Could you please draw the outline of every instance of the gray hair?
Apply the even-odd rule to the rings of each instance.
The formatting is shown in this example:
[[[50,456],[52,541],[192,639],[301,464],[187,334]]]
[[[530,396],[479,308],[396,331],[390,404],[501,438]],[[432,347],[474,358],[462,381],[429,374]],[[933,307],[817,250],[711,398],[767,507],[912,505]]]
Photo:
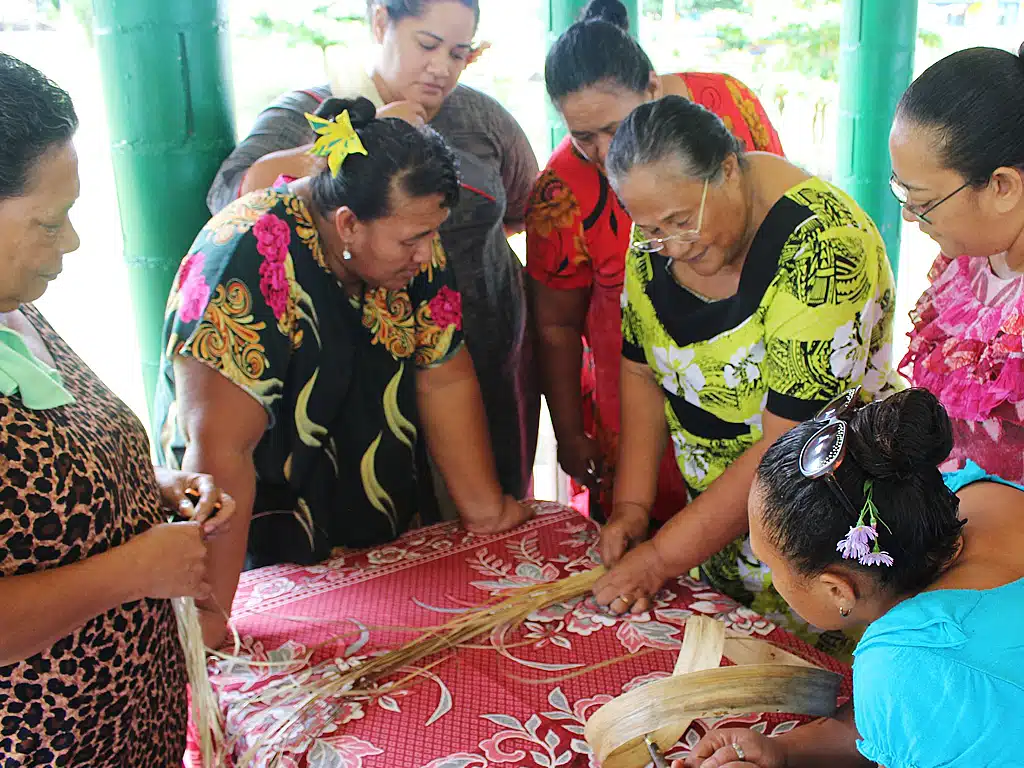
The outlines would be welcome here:
[[[606,169],[612,185],[617,189],[626,176],[634,167],[655,164],[671,157],[677,161],[683,174],[696,180],[714,179],[720,173],[723,162],[732,153],[742,162],[744,151],[743,145],[727,128],[719,117],[705,108],[680,96],[668,96],[661,99],[643,104],[632,112],[619,127],[610,146],[606,160]]]

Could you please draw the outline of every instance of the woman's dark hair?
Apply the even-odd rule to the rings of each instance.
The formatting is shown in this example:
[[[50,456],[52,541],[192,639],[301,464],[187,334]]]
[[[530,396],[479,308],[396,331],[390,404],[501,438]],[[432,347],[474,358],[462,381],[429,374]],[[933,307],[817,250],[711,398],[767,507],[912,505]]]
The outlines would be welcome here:
[[[383,6],[387,12],[389,18],[393,23],[409,17],[420,17],[428,4],[437,0],[367,0],[367,13],[372,14],[374,6]],[[479,0],[455,0],[474,11],[475,22],[479,24],[480,14]]]
[[[952,426],[944,409],[934,395],[923,389],[909,389],[858,409],[848,421],[846,456],[834,476],[851,502],[859,510],[865,499],[865,481],[872,481],[872,498],[879,512],[878,543],[895,560],[892,566],[862,566],[856,560],[843,560],[836,545],[856,523],[824,479],[807,479],[799,470],[799,455],[806,442],[823,425],[814,421],[802,423],[777,440],[762,457],[756,480],[762,504],[762,523],[769,541],[799,572],[811,577],[839,564],[872,575],[883,587],[898,595],[913,594],[931,584],[956,555],[964,521],[958,520],[959,498],[945,486],[937,465],[948,457],[953,445]]]
[[[636,93],[643,93],[649,85],[653,64],[640,46],[628,33],[629,23],[627,10],[619,0],[591,0],[582,13],[579,20],[568,28],[551,47],[545,59],[545,84],[550,99],[556,104],[567,96],[592,86],[608,83]]]
[[[36,69],[9,55],[0,53],[0,200],[24,195],[30,174],[35,164],[50,148],[64,144],[71,140],[78,126],[78,120],[69,94]]]
[[[397,184],[410,198],[442,193],[444,206],[450,209],[456,204],[459,194],[459,180],[456,157],[441,136],[429,127],[415,127],[402,120],[394,118],[377,119],[375,106],[366,98],[354,100],[331,98],[324,101],[317,111],[317,116],[332,119],[347,109],[351,121],[368,155],[350,154],[344,161],[336,178],[327,169],[312,179],[312,196],[314,204],[324,213],[344,206],[350,208],[361,221],[369,221],[390,215],[390,194],[393,184]]]
[[[681,165],[684,174],[695,179],[713,179],[720,171],[723,162],[730,155],[735,155],[742,163],[744,156],[744,146],[727,128],[719,117],[698,104],[678,96],[669,96],[643,104],[637,108],[621,123],[610,145],[606,160],[606,168],[613,187],[617,185],[633,167],[657,163],[674,156]]]
[[[1001,167],[1024,167],[1024,45],[1018,56],[996,48],[978,47],[959,51],[942,59],[925,70],[911,85],[898,102],[897,116],[936,133],[939,140],[939,156],[943,166],[955,171],[974,186],[986,184],[994,171]]]

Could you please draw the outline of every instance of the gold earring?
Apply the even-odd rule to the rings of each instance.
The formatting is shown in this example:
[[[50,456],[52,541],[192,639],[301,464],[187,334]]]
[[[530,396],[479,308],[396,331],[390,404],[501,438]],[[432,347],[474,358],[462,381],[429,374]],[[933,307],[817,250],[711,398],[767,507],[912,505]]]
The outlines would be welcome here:
[[[843,606],[839,608],[840,615],[844,618],[849,617],[851,613],[851,609],[847,607]]]

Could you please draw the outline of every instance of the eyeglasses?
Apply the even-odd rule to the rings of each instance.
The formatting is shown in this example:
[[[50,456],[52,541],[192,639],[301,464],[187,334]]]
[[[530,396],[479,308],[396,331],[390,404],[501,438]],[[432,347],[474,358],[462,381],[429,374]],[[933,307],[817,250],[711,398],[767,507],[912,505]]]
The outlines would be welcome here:
[[[825,478],[828,485],[850,514],[856,519],[859,514],[835,477],[835,473],[843,462],[846,452],[847,419],[862,405],[860,386],[842,394],[820,410],[812,421],[827,422],[811,436],[802,449],[799,458],[799,468],[804,477],[811,479]]]
[[[953,197],[961,191],[971,185],[968,181],[952,192],[936,202],[922,209],[909,203],[909,192],[894,172],[890,178],[890,188],[892,193],[904,210],[908,211],[912,216],[925,223],[931,225],[932,221],[926,217],[939,206]]]
[[[632,246],[637,250],[644,253],[651,253],[660,252],[668,241],[678,241],[684,243],[693,243],[699,241],[709,183],[710,179],[705,179],[696,227],[679,233],[661,238],[653,238],[636,241]]]

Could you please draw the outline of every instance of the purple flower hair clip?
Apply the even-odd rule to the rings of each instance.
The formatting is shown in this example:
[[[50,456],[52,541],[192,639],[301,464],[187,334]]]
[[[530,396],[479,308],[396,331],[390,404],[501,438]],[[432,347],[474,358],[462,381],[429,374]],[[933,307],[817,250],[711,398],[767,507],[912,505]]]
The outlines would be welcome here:
[[[893,566],[894,560],[890,554],[879,548],[877,527],[879,522],[889,530],[887,525],[880,517],[872,498],[873,490],[873,482],[869,480],[864,483],[865,501],[855,526],[851,527],[847,535],[837,543],[837,551],[841,553],[844,559],[853,559],[865,566]]]

